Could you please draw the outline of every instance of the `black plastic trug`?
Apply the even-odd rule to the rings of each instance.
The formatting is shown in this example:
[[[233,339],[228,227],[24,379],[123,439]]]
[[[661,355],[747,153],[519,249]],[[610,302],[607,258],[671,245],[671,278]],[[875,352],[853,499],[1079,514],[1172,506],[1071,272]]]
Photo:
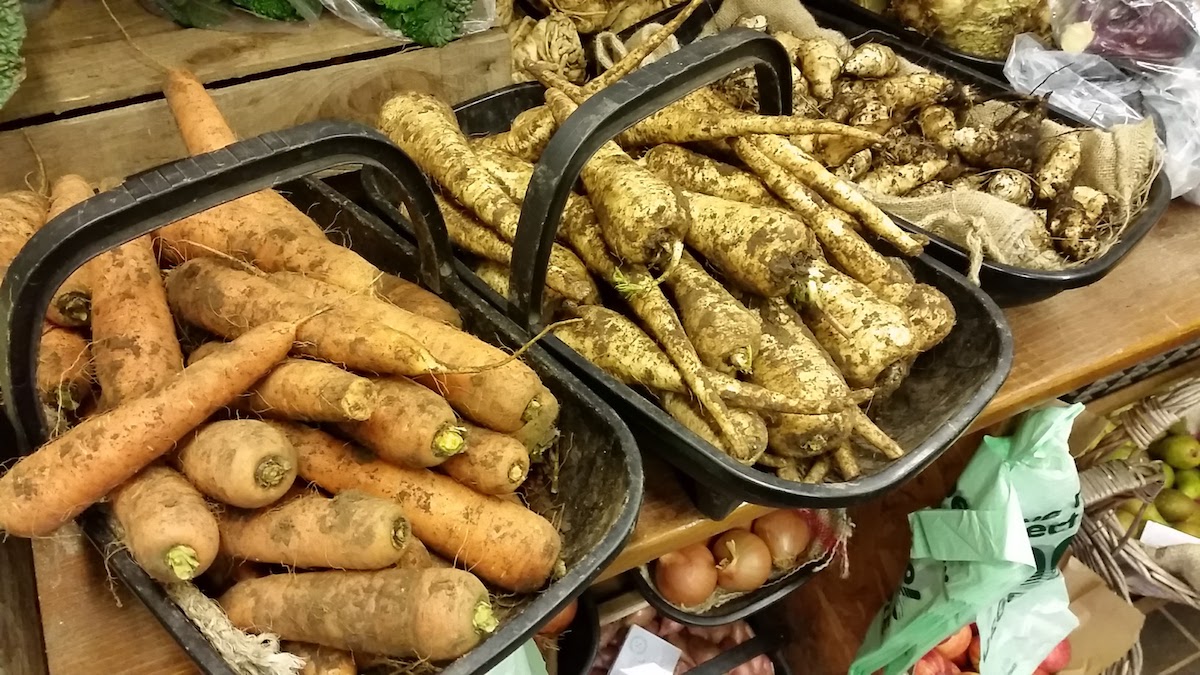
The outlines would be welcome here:
[[[464,286],[451,265],[445,229],[428,183],[408,158],[377,132],[348,123],[316,123],[242,142],[211,154],[187,159],[138,176],[112,192],[96,196],[48,224],[17,257],[0,288],[0,386],[17,440],[15,452],[25,455],[47,438],[32,382],[36,360],[32,351],[50,294],[72,270],[94,255],[190,214],[312,172],[347,163],[372,165],[383,170],[416,223],[417,247],[325,185],[307,178],[287,184],[290,200],[378,267],[435,289],[461,313],[466,329],[488,343],[512,350],[528,341],[529,335]],[[558,480],[569,501],[553,503],[563,522],[563,556],[568,572],[507,617],[497,632],[464,656],[444,666],[443,675],[486,673],[583,591],[616,556],[632,532],[642,500],[643,470],[633,437],[614,411],[535,343],[522,357],[560,402],[559,430],[575,450],[559,469]],[[85,532],[107,556],[108,564],[207,675],[234,675],[200,631],[125,551],[112,546],[117,542],[102,511],[94,507],[79,518]],[[526,497],[550,498],[540,492]]]

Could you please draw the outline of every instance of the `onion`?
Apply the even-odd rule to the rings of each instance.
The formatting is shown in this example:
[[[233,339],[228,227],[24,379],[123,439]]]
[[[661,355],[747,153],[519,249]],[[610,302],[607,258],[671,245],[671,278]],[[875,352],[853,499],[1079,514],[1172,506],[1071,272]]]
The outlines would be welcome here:
[[[655,585],[662,596],[673,604],[685,607],[701,604],[714,592],[717,584],[718,573],[712,553],[702,544],[696,544],[665,555],[659,558],[655,567]]]
[[[754,637],[754,633],[748,623],[743,620],[732,623],[731,636],[735,644],[741,644]]]
[[[725,590],[737,592],[752,591],[762,586],[771,575],[771,553],[762,539],[745,529],[733,529],[717,537],[712,546],[713,555],[721,561],[718,567],[718,585]]]
[[[618,633],[623,627],[619,622],[612,622],[601,627],[600,632],[599,644],[602,648],[615,641]]]
[[[577,612],[578,604],[575,599],[565,607],[547,624],[543,628],[539,630],[538,635],[547,635],[552,636],[557,635],[567,628],[575,618]]]
[[[688,641],[690,655],[696,664],[698,666],[720,655],[722,650],[716,645],[702,638],[693,636]]]
[[[763,539],[770,553],[773,566],[781,570],[790,570],[796,567],[800,557],[806,552],[813,537],[807,520],[795,510],[780,510],[759,518],[752,523],[752,532]]]
[[[664,617],[660,624],[659,630],[657,634],[661,637],[665,638],[671,635],[684,631],[686,627],[684,625]]]
[[[733,624],[724,624],[722,625],[707,627],[689,627],[686,629],[689,634],[698,638],[704,639],[714,644],[719,644],[732,634]]]
[[[774,675],[774,665],[767,655],[759,655],[750,661],[748,665],[752,668],[752,675]]]
[[[593,663],[593,668],[601,668],[606,670],[610,668],[618,654],[617,646],[609,646],[601,650]]]
[[[653,607],[646,607],[629,615],[622,619],[621,623],[627,626],[636,625],[640,626],[644,628],[652,622],[658,616]]]

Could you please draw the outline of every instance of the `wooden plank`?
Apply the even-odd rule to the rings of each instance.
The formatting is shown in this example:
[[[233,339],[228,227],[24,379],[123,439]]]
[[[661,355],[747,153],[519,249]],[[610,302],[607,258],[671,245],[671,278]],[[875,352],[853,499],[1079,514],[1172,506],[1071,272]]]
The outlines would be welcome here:
[[[416,90],[432,93],[454,103],[509,84],[509,43],[503,31],[490,31],[457,41],[443,48],[414,50],[369,60],[324,67],[216,89],[211,93],[233,127],[243,138],[319,119],[344,119],[373,125],[382,102],[397,90]],[[37,162],[30,145],[38,151],[50,177],[75,172],[95,181],[105,178],[122,178],[187,155],[164,100],[159,100],[1,133],[0,137],[0,191],[25,187],[26,177],[37,173]]]
[[[109,1],[123,25],[128,21],[136,30],[131,35],[136,46],[152,58],[139,54],[120,34],[100,3],[93,0],[69,0],[42,23],[33,24],[26,62],[27,78],[0,113],[0,121],[11,121],[48,113],[57,113],[159,92],[162,79],[162,65],[190,68],[204,82],[217,82],[370,51],[402,48],[396,41],[367,33],[327,13],[309,29],[255,33],[181,28],[142,9],[135,0]]]
[[[0,538],[0,675],[41,675],[47,671],[38,612],[38,602],[35,584],[34,564],[30,541],[11,537],[6,539]]]

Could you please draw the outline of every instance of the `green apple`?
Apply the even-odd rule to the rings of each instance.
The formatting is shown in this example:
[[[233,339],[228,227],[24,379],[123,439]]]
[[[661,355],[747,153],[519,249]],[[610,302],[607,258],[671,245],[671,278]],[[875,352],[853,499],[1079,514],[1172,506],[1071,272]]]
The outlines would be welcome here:
[[[1200,441],[1190,436],[1172,435],[1155,442],[1150,449],[1151,455],[1164,461],[1176,469],[1190,469],[1200,467]]]
[[[1175,487],[1177,478],[1175,469],[1168,464],[1163,464],[1162,467],[1164,474],[1164,488],[1169,489]]]
[[[1200,538],[1200,519],[1193,518],[1171,526],[1177,530],[1194,537]]]
[[[1175,472],[1175,488],[1193,500],[1200,499],[1200,469],[1188,469]]]
[[[1128,460],[1137,449],[1137,445],[1132,441],[1126,441],[1119,446],[1114,450],[1104,457],[1104,461]]]
[[[1119,509],[1115,514],[1122,528],[1122,533],[1128,532],[1133,525],[1136,519],[1136,513]],[[1136,537],[1140,536],[1144,524],[1139,521],[1137,529],[1133,532],[1131,536]]]
[[[1164,489],[1159,494],[1154,503],[1160,514],[1172,523],[1182,522],[1200,514],[1200,505],[1180,491],[1173,489]]]

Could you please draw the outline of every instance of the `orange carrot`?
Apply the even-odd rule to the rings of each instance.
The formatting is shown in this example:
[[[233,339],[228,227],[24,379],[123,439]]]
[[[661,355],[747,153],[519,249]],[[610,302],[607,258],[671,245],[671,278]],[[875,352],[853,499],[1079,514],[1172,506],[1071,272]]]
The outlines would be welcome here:
[[[151,577],[166,583],[188,581],[207,570],[217,555],[219,535],[216,521],[203,497],[178,473],[162,465],[152,465],[114,491],[111,498],[113,511],[123,530],[122,539],[137,562]]]
[[[477,427],[467,426],[465,451],[449,459],[441,465],[442,471],[459,482],[483,494],[498,495],[514,492],[524,481],[529,471],[529,454],[522,443],[513,437]]]
[[[402,469],[377,459],[370,453],[315,429],[288,423],[272,423],[286,433],[298,452],[301,476],[334,493],[357,490],[394,500],[403,507],[417,537],[430,548],[471,570],[485,580],[507,590],[518,592],[530,592],[543,586],[560,563],[561,540],[557,530],[547,520],[518,504],[477,493],[447,477],[425,470]]]
[[[13,259],[28,240],[46,221],[48,205],[46,198],[34,192],[22,190],[6,193],[0,196],[0,275],[6,272]]]
[[[247,419],[217,421],[205,425],[181,446],[175,458],[180,469],[198,489],[216,501],[240,508],[258,508],[278,501],[292,486],[295,479],[297,462],[295,450],[283,435],[262,421]]]
[[[90,285],[86,265],[73,272],[56,292],[47,311],[47,318],[58,325],[66,327],[75,327],[86,326],[90,321]],[[68,174],[56,180],[51,187],[51,201],[46,220],[48,222],[77,204],[93,196],[94,192],[90,184],[79,175]]]
[[[378,378],[373,381],[378,393],[377,403],[374,413],[366,421],[353,421],[340,424],[339,429],[375,452],[385,460],[401,466],[424,468],[439,465],[465,449],[463,427],[459,426],[454,412],[444,399],[428,389],[402,377]]]
[[[149,395],[129,401],[101,415],[94,416],[17,462],[0,480],[0,530],[19,536],[38,536],[48,534],[77,515],[166,452],[204,420],[250,386],[286,355],[295,337],[296,324],[274,323],[258,327],[228,345],[225,349],[182,371]]]
[[[345,651],[302,642],[288,642],[281,643],[281,649],[304,659],[305,663],[298,675],[357,675],[358,671],[353,655]]]
[[[38,354],[37,378],[38,390],[43,403],[55,410],[75,411],[91,397],[92,363],[88,340],[73,331],[46,322],[43,327]]]

